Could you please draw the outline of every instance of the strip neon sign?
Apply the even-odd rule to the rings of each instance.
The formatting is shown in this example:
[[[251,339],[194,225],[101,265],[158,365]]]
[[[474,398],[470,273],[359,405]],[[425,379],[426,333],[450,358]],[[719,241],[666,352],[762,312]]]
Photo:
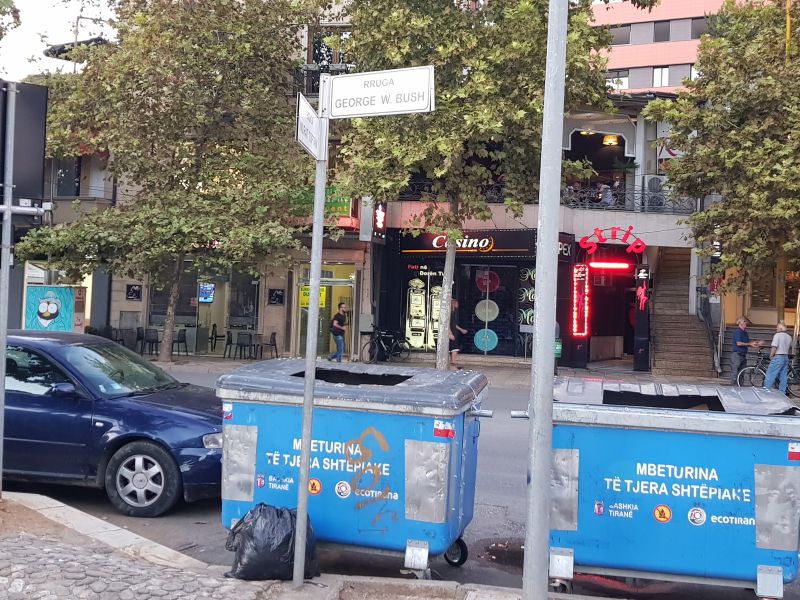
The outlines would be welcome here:
[[[590,295],[589,276],[589,266],[585,264],[575,264],[573,267],[573,286],[572,309],[572,335],[576,338],[583,338],[589,336]]]

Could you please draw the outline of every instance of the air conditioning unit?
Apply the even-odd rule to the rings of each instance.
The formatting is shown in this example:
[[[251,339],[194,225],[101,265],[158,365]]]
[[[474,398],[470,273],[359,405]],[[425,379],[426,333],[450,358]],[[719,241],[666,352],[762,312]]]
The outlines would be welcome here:
[[[649,208],[657,208],[665,206],[668,192],[667,189],[667,177],[662,175],[645,175],[644,187],[645,205]]]

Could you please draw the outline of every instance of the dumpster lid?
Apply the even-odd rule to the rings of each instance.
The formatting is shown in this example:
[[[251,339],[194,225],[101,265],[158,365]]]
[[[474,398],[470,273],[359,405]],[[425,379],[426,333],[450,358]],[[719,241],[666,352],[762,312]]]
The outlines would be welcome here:
[[[595,405],[613,405],[702,410],[751,415],[772,415],[793,414],[798,411],[798,406],[783,394],[775,390],[765,390],[761,388],[745,388],[708,384],[629,382],[591,378],[569,377],[557,377],[554,383],[554,399],[558,402]]]
[[[473,370],[443,371],[428,368],[357,363],[334,363],[317,361],[316,368],[315,398],[391,406],[407,406],[414,412],[430,409],[460,412],[473,404],[488,385],[486,376]],[[304,391],[305,359],[276,359],[247,365],[221,377],[217,383],[217,394],[220,398],[259,401],[275,401],[276,395],[302,398]]]

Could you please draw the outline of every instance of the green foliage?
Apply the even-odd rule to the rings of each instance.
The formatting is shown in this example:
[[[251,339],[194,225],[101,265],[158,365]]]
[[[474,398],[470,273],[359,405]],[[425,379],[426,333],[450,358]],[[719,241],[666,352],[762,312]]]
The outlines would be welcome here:
[[[0,40],[12,29],[18,26],[20,22],[19,12],[14,3],[13,0],[0,0]]]
[[[748,0],[742,2],[727,2],[712,23],[713,35],[705,36],[701,42],[696,66],[700,74],[674,102],[662,101],[651,103],[646,112],[648,118],[672,122],[671,144],[687,154],[670,161],[668,171],[671,183],[680,193],[700,197],[715,193],[722,194],[722,201],[690,219],[696,241],[710,250],[714,242],[721,243],[722,255],[716,270],[721,273],[734,267],[737,274],[728,276],[728,285],[737,288],[759,274],[771,271],[777,256],[784,255],[791,260],[800,258],[800,69],[796,42],[792,47],[787,61],[785,39],[785,12],[783,3]],[[795,24],[800,16],[800,7],[795,3],[792,14]]]
[[[355,194],[366,193],[392,201],[408,184],[411,176],[432,181],[427,206],[412,225],[445,229],[455,236],[464,220],[489,218],[486,190],[497,183],[503,184],[507,208],[518,215],[524,203],[534,201],[537,195],[546,51],[548,3],[544,0],[493,0],[474,10],[453,2],[374,0],[353,0],[347,8],[354,30],[343,47],[360,72],[433,64],[436,78],[436,111],[428,114],[353,120],[341,143],[342,164],[337,173],[338,183]],[[591,27],[591,2],[572,2],[568,43],[566,109],[580,105],[606,106],[605,61],[597,52],[611,41],[605,29]],[[579,166],[566,162],[567,172]],[[449,210],[439,210],[442,203],[449,203]]]
[[[50,155],[64,157],[86,154],[108,154],[110,172],[120,181],[120,204],[102,213],[89,214],[73,225],[33,233],[15,250],[22,256],[49,254],[54,265],[74,273],[88,273],[102,263],[114,273],[141,277],[148,276],[158,287],[173,283],[175,260],[190,255],[199,267],[222,268],[234,263],[247,267],[269,254],[271,263],[297,245],[293,236],[310,211],[307,191],[311,164],[292,141],[294,110],[288,83],[292,57],[297,49],[297,24],[307,20],[311,8],[290,0],[277,0],[266,5],[260,0],[188,2],[121,0],[116,7],[120,43],[78,50],[87,64],[79,75],[50,75],[41,79],[51,88],[48,147]]]

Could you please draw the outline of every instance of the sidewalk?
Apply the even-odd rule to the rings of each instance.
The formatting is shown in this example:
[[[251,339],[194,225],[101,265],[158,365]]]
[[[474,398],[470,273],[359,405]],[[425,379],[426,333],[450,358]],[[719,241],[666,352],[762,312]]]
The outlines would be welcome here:
[[[0,503],[0,598],[52,600],[192,600],[213,599],[260,600],[371,600],[379,597],[383,600],[520,600],[520,591],[454,582],[324,575],[304,584],[299,590],[292,589],[290,582],[248,582],[224,578],[224,568],[210,566],[44,496],[5,492]],[[550,594],[549,599],[582,600],[583,596]]]
[[[643,383],[660,383],[677,382],[692,384],[728,385],[727,380],[718,378],[674,377],[655,376],[650,373],[633,371],[628,361],[618,360],[591,364],[588,369],[579,369],[559,366],[558,375],[566,377],[589,377],[607,380]],[[528,388],[531,384],[531,362],[512,358],[487,362],[487,357],[466,355],[460,358],[460,363],[464,368],[483,372],[489,379],[490,386],[504,388]],[[159,367],[169,372],[186,372],[221,375],[253,362],[248,361],[225,359],[218,357],[193,356],[186,358],[181,358],[171,363],[155,362]],[[420,356],[413,356],[408,361],[397,363],[381,363],[396,366],[434,367],[434,358],[430,353]],[[317,365],[331,365],[324,361],[319,361]]]

